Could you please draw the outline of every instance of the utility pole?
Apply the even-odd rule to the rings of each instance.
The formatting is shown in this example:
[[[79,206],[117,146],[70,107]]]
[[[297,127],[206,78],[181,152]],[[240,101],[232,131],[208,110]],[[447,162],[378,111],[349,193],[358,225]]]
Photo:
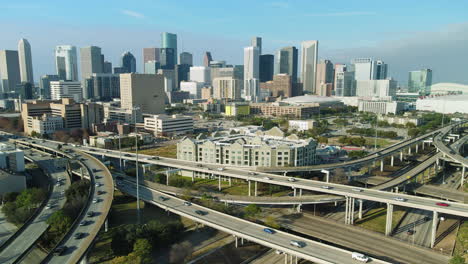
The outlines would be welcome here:
[[[132,109],[134,113],[135,134],[135,140],[136,152],[135,150],[136,158],[136,186],[137,206],[137,217],[138,225],[140,222],[140,208],[139,189],[139,176],[138,157],[138,141],[137,122],[137,111],[141,108],[139,107],[133,107]]]

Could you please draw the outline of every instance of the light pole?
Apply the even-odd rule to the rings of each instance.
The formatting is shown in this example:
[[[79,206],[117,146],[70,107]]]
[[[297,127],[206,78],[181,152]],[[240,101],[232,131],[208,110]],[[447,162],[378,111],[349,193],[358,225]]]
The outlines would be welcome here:
[[[139,177],[138,158],[138,141],[137,122],[137,111],[140,110],[140,107],[136,106],[132,108],[134,116],[135,132],[135,144],[136,148],[135,152],[136,156],[136,186],[137,206],[137,217],[138,225],[140,222],[140,208],[139,189]]]
[[[123,171],[122,168],[122,160],[121,145],[121,138],[120,131],[118,131],[119,139],[118,137],[119,143],[119,165],[120,165],[119,167],[121,172]],[[119,124],[120,126],[120,122],[119,120]]]
[[[375,132],[374,147],[374,148],[377,153],[377,124],[378,126],[377,121],[378,123],[377,118],[377,114],[375,117],[375,123],[376,121],[375,126]]]

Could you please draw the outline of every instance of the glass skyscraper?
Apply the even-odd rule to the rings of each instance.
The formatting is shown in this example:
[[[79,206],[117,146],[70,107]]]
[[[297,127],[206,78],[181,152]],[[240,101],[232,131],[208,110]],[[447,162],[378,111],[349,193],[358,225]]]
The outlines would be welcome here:
[[[172,64],[174,65],[177,64],[178,51],[177,50],[177,35],[172,33],[164,32],[162,33],[161,34],[161,48],[169,48],[173,49],[174,56]],[[160,52],[162,53],[161,49]]]
[[[426,95],[430,94],[430,90],[432,83],[432,70],[430,69],[421,69],[423,70],[415,71],[410,71],[409,73],[408,84],[408,92],[413,93],[418,93],[421,95]]]

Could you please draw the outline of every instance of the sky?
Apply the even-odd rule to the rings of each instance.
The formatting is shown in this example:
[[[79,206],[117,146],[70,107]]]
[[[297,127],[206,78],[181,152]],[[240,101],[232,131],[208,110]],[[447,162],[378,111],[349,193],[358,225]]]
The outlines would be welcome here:
[[[2,13],[0,17],[0,49],[16,49],[19,38],[26,38],[31,43],[35,80],[42,75],[55,73],[54,52],[55,45],[74,45],[78,47],[93,45],[101,47],[106,59],[112,62],[114,67],[119,66],[121,54],[128,50],[137,58],[137,70],[142,71],[142,48],[147,47],[159,47],[161,32],[169,32],[178,34],[178,52],[187,51],[194,54],[194,64],[201,65],[204,51],[211,51],[214,60],[225,60],[230,64],[243,64],[243,47],[249,46],[252,36],[263,37],[263,54],[273,54],[281,47],[294,45],[299,48],[302,40],[319,40],[319,59],[329,59],[335,63],[349,63],[352,58],[369,57],[382,60],[389,64],[389,75],[398,80],[401,85],[406,86],[408,71],[429,68],[433,69],[433,82],[452,82],[468,84],[468,4],[466,0],[436,1],[432,0],[420,1],[396,0],[391,1],[347,0],[324,1],[314,0],[242,0],[230,1],[208,0],[138,0],[128,1],[88,0],[72,1],[40,0],[32,1],[28,0],[14,1],[0,0]]]

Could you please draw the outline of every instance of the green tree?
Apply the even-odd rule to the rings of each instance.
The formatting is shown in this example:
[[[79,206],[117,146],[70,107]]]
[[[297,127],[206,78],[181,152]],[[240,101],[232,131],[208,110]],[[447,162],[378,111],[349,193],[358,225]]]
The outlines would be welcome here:
[[[280,225],[274,217],[270,215],[265,218],[265,223],[264,221],[265,225],[266,225],[272,228],[276,229],[280,229],[281,226]]]
[[[137,239],[134,244],[133,251],[136,255],[141,257],[142,259],[142,263],[151,263],[151,256],[152,246],[148,240],[146,239]]]
[[[465,263],[465,258],[460,255],[456,255],[454,256],[453,256],[450,260],[449,264],[465,264],[466,262]]]
[[[321,143],[326,144],[328,143],[328,139],[327,137],[319,136],[317,139],[318,142]]]
[[[421,134],[421,130],[418,128],[412,128],[408,130],[408,136],[412,137],[413,138],[414,138]]]
[[[244,208],[244,213],[248,216],[254,216],[259,213],[261,212],[261,208],[258,205],[254,204],[250,204]]]
[[[54,231],[60,234],[64,234],[70,227],[73,221],[72,220],[69,216],[65,214],[63,210],[59,210],[55,212],[46,220],[47,221],[45,222],[51,226],[51,231]]]

